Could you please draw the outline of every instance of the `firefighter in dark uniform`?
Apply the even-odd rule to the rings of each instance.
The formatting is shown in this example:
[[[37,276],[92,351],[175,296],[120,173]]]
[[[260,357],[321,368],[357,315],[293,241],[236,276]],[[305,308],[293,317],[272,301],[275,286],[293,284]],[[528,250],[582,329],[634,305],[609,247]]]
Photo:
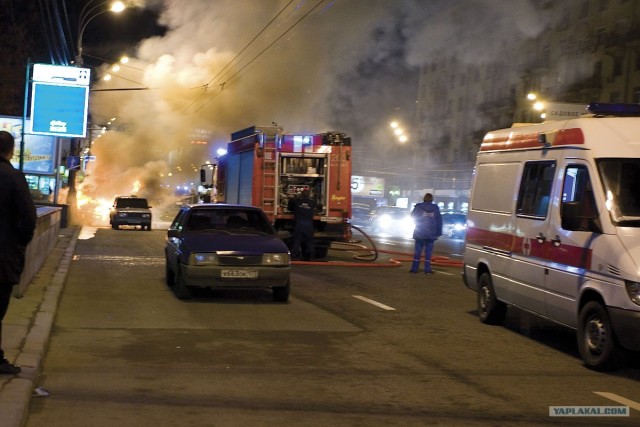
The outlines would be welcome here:
[[[316,207],[315,202],[311,199],[309,191],[305,189],[301,192],[299,196],[290,200],[289,209],[294,214],[294,223],[292,249],[292,257],[296,259],[301,257],[305,260],[311,260],[314,254],[314,233],[313,218]]]

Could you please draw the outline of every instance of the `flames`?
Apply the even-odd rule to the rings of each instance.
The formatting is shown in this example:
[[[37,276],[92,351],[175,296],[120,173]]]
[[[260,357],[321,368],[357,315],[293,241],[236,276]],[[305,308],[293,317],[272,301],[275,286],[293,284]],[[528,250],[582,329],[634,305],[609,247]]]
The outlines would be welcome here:
[[[77,201],[76,203],[78,211],[82,213],[82,217],[93,223],[89,225],[99,225],[95,222],[101,223],[108,223],[109,219],[109,212],[114,200],[101,197],[94,198],[79,191],[77,194]]]
[[[133,184],[131,194],[137,194],[140,190],[142,186],[141,181],[136,179]]]
[[[76,206],[84,225],[109,225],[109,213],[115,198],[122,194],[117,194],[107,197],[92,195],[98,191],[94,188],[83,188],[77,190],[76,201]],[[131,184],[132,192],[129,194],[136,194],[142,189],[142,182],[137,179]]]

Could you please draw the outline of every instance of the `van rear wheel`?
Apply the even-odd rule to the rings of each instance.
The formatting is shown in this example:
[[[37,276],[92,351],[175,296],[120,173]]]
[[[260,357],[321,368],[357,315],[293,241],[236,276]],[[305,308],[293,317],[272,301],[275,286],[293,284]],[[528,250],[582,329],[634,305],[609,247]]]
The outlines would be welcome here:
[[[481,322],[487,324],[501,324],[504,320],[506,313],[506,304],[498,300],[495,294],[490,274],[485,272],[480,275],[479,280],[479,287],[477,295],[477,302],[478,314]]]
[[[606,371],[615,369],[621,360],[622,354],[622,350],[617,345],[609,315],[605,307],[599,301],[590,301],[580,310],[577,332],[577,339],[578,349],[581,357],[587,367],[599,371]]]

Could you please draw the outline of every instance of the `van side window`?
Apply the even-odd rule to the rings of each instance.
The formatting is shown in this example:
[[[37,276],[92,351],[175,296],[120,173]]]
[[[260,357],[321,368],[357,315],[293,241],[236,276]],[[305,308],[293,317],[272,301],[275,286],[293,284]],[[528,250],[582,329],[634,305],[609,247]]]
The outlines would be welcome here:
[[[568,165],[565,172],[563,186],[561,208],[562,228],[569,230],[584,231],[597,231],[591,221],[597,220],[598,214],[593,189],[590,181],[589,172],[586,166],[582,165]]]
[[[555,162],[551,161],[545,161],[543,162],[527,162],[524,167],[522,180],[519,192],[516,211],[518,216],[525,216],[544,219],[547,215],[555,169]]]

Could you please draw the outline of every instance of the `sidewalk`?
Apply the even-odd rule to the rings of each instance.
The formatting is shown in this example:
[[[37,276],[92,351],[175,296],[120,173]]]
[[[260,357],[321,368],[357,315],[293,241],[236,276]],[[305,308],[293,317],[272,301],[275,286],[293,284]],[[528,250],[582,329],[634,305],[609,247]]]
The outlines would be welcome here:
[[[22,299],[12,298],[8,311],[3,322],[3,346],[8,360],[22,366],[22,372],[18,375],[0,375],[0,427],[21,427],[26,421],[31,397],[37,384],[59,301],[78,237],[79,227],[71,226],[60,230],[58,242],[28,287]]]

